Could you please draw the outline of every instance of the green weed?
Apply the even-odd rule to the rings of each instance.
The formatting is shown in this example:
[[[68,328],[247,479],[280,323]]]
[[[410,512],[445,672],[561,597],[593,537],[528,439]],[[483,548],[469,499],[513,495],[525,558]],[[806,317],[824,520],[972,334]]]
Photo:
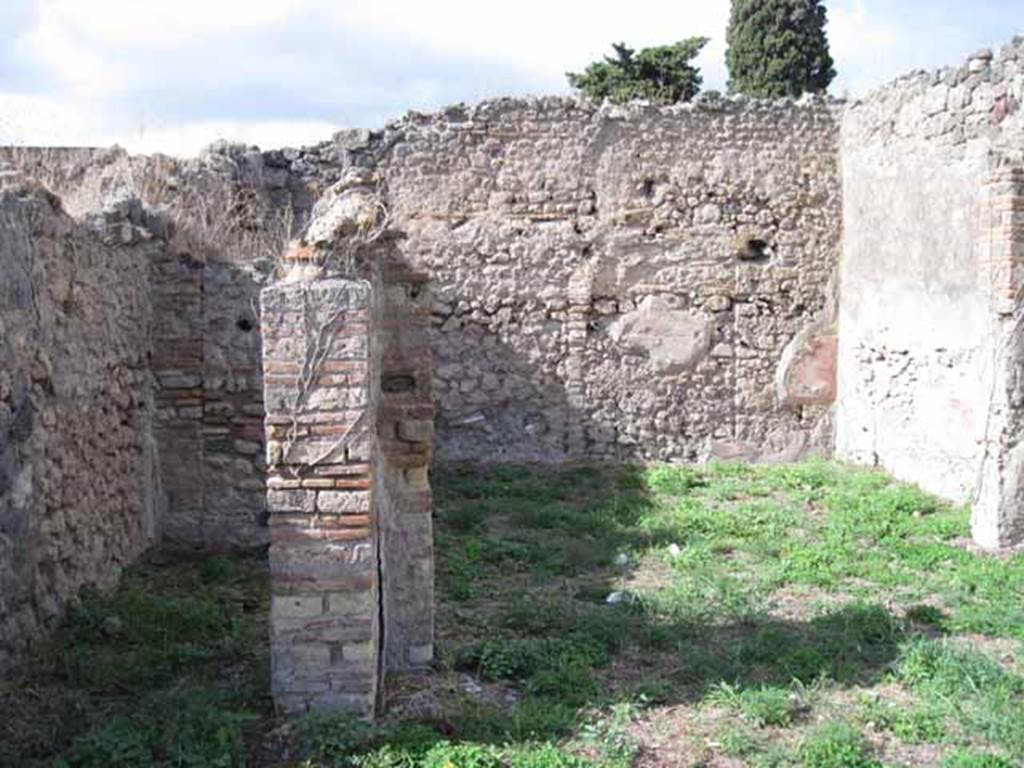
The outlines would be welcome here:
[[[941,764],[941,768],[1019,768],[1019,763],[994,754],[961,749],[953,752],[945,756]]]
[[[791,725],[804,706],[797,695],[785,688],[770,686],[762,686],[758,688],[740,689],[727,683],[718,683],[711,691],[707,699],[710,703],[738,711],[750,722],[760,727],[771,726],[787,727]]]
[[[1024,760],[1024,678],[1009,671],[994,660],[974,650],[945,641],[914,640],[905,647],[899,661],[897,673],[899,679],[919,697],[930,709],[958,722],[965,733],[984,738],[1004,749],[1015,758]]]
[[[836,722],[821,726],[812,731],[799,747],[798,753],[800,764],[806,768],[881,768],[882,764],[870,756],[865,739],[856,729],[846,723]]]

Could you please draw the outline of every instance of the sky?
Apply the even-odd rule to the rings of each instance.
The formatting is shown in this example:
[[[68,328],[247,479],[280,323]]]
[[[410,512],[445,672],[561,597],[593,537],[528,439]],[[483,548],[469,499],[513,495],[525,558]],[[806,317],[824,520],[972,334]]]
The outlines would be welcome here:
[[[446,105],[500,96],[568,93],[565,71],[578,71],[610,51],[610,42],[622,41],[637,49],[698,35],[712,39],[698,60],[707,89],[725,90],[725,34],[730,0],[515,0],[511,3],[482,0],[0,0],[0,144],[81,146],[118,144],[132,151],[191,155],[219,137],[270,147],[316,143],[344,127],[378,127],[411,109],[430,111]],[[954,64],[981,47],[997,47],[1024,30],[1024,0],[830,0],[828,35],[839,75],[831,89],[836,96],[857,96],[909,70]]]

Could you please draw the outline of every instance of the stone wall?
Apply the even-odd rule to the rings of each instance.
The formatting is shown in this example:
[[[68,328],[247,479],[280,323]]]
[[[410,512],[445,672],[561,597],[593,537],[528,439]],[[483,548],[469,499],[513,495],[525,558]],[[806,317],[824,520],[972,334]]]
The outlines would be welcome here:
[[[127,221],[124,248],[143,230],[148,240],[123,290],[139,291],[148,314],[137,330],[149,374],[132,394],[148,404],[138,432],[146,455],[144,502],[147,535],[214,548],[267,541],[259,291],[276,275],[285,241],[306,226],[318,198],[351,173],[387,214],[387,232],[365,265],[380,288],[380,402],[374,426],[381,459],[375,468],[380,549],[383,663],[391,670],[415,668],[431,659],[433,554],[428,473],[436,434],[440,460],[507,460],[784,458],[829,448],[834,346],[831,286],[839,232],[835,107],[819,102],[775,105],[720,102],[670,109],[602,109],[569,100],[498,101],[429,117],[412,115],[378,133],[349,130],[314,148],[265,152],[222,144],[194,160],[129,156],[118,150],[1,150],[0,159],[43,181],[83,221],[104,208]],[[143,545],[125,535],[125,554]]]
[[[93,229],[71,220],[51,193],[11,173],[0,174],[0,674],[6,673],[23,654],[29,643],[58,618],[66,599],[84,587],[104,587],[116,581],[121,566],[132,561],[155,537],[158,502],[156,448],[150,429],[154,413],[149,366],[151,311],[148,293],[148,263],[160,245],[138,220],[138,210],[126,205],[92,218]]]
[[[849,106],[842,124],[844,227],[842,266],[836,454],[841,458],[880,466],[937,494],[974,504],[974,537],[991,547],[1022,537],[1020,511],[1010,511],[1000,501],[1021,470],[1011,458],[1018,440],[1013,428],[1020,405],[1013,355],[1017,347],[1021,256],[1019,172],[1024,133],[1019,107],[1024,97],[1024,44],[1015,43],[996,55],[982,51],[961,67],[906,77]]]
[[[206,478],[201,487],[170,478],[169,533],[202,541],[259,537],[245,531],[258,490],[245,463],[258,452],[255,426],[241,415],[258,407],[258,325],[248,338],[238,331],[268,273],[265,256],[223,241],[224,211],[255,206],[254,236],[287,211],[293,232],[306,222],[314,200],[349,168],[373,171],[396,238],[384,271],[414,277],[400,289],[429,297],[429,356],[422,345],[416,353],[433,365],[438,460],[499,460],[789,458],[830,449],[834,335],[830,304],[840,229],[836,107],[823,102],[765,104],[713,100],[677,108],[602,108],[563,98],[529,101],[501,100],[431,116],[411,115],[380,132],[348,131],[315,148],[262,153],[225,146],[197,161],[126,157],[117,153],[31,154],[23,160],[79,207],[94,205],[118,185],[127,186],[150,205],[163,207],[197,237],[169,261],[168,312],[176,354],[161,380],[194,385],[169,394],[165,454],[186,456],[168,474]],[[197,199],[214,212],[214,225],[195,226]],[[420,422],[434,417],[421,406]]]
[[[431,116],[412,116],[367,139],[366,155],[373,155],[397,240],[396,259],[425,276],[432,292],[430,347],[434,369],[439,461],[703,460],[713,456],[754,459],[789,458],[830,450],[835,338],[831,315],[831,281],[838,257],[841,217],[839,190],[837,108],[822,101],[770,104],[712,100],[679,107],[599,107],[563,98],[528,101],[502,100]]]
[[[263,151],[222,143],[195,159],[181,160],[159,156],[134,158],[119,150],[0,148],[0,159],[39,180],[61,197],[67,211],[82,218],[114,201],[135,196],[160,219],[165,246],[151,257],[149,268],[153,313],[153,359],[156,411],[153,434],[159,447],[162,503],[158,525],[164,539],[210,547],[262,544],[267,540],[264,470],[263,415],[258,294],[271,277],[288,238],[301,226],[319,192],[339,171],[330,149]]]

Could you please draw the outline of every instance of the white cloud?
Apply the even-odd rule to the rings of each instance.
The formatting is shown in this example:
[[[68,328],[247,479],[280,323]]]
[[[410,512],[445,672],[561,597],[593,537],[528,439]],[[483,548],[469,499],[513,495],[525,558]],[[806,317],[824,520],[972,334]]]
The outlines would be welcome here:
[[[47,24],[58,26],[101,46],[117,48],[172,48],[185,38],[277,24],[312,4],[315,0],[168,0],[37,0],[42,20]]]
[[[208,56],[216,58],[216,37],[237,34],[239,30],[267,27],[280,23],[309,5],[310,0],[116,0],[37,0],[36,24],[20,39],[19,50],[33,58],[67,86],[73,96],[80,98],[101,98],[115,91],[131,74],[132,66],[141,57],[162,52],[172,52],[187,42],[204,37],[211,38]]]
[[[320,121],[281,120],[277,121],[213,121],[193,122],[161,127],[148,127],[144,124],[127,133],[121,133],[117,142],[130,151],[140,153],[159,152],[186,156],[196,154],[216,137],[229,137],[234,141],[266,147],[311,145],[328,139],[337,128],[332,124]]]
[[[57,144],[120,143],[133,149],[190,152],[220,136],[271,146],[322,139],[339,125],[375,125],[410,108],[431,109],[448,103],[508,94],[567,92],[565,74],[610,52],[610,43],[620,41],[638,47],[661,44],[698,34],[712,39],[698,60],[707,88],[725,89],[725,35],[730,0],[634,0],[625,6],[572,0],[517,0],[508,4],[471,0],[159,0],[1,0],[23,4],[2,36],[7,50],[0,51],[0,141]],[[986,30],[1003,29],[1002,0],[983,0],[968,13],[951,0],[929,5],[927,15],[886,0],[829,0],[829,34],[839,76],[833,90],[859,93],[912,67],[953,60]]]
[[[729,0],[708,0],[704,2],[665,2],[661,0],[633,0],[626,9],[620,5],[599,5],[590,0],[519,0],[507,3],[489,3],[478,0],[437,0],[433,2],[383,3],[378,0],[348,0],[335,6],[334,17],[343,25],[354,25],[389,32],[430,45],[436,49],[470,56],[485,57],[518,65],[563,88],[565,70],[583,68],[588,62],[610,52],[610,42],[624,41],[636,47],[669,43],[689,36],[710,36],[714,43],[702,58],[701,63],[720,70],[718,52],[724,53],[724,35],[728,16]]]
[[[81,98],[100,97],[115,81],[115,72],[100,50],[85,44],[77,34],[75,28],[67,23],[54,8],[44,5],[40,10],[36,25],[18,40],[18,50],[24,55],[33,59],[41,69],[57,79],[74,95]]]
[[[831,51],[837,64],[838,76],[832,90],[840,92],[862,93],[892,76],[892,51],[901,41],[900,31],[892,19],[869,8],[864,0],[849,0],[845,2],[836,2],[830,7],[828,32]]]
[[[41,95],[0,92],[0,144],[25,145],[75,146],[98,145],[109,143],[101,128],[102,121],[99,115],[80,105],[70,103],[65,99]]]

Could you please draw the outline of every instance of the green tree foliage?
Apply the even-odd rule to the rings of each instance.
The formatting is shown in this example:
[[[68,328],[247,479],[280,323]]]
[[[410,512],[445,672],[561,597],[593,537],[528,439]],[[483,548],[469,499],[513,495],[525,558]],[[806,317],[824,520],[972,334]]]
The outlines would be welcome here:
[[[826,10],[821,0],[733,0],[727,39],[727,61],[730,91],[760,98],[772,98],[824,92],[836,75],[826,36]]]
[[[705,37],[692,37],[669,45],[645,48],[637,52],[622,43],[612,45],[616,55],[590,64],[582,73],[567,73],[570,85],[592,99],[608,99],[619,104],[638,98],[666,104],[690,100],[699,92],[702,81],[699,69],[691,63],[708,41]]]

